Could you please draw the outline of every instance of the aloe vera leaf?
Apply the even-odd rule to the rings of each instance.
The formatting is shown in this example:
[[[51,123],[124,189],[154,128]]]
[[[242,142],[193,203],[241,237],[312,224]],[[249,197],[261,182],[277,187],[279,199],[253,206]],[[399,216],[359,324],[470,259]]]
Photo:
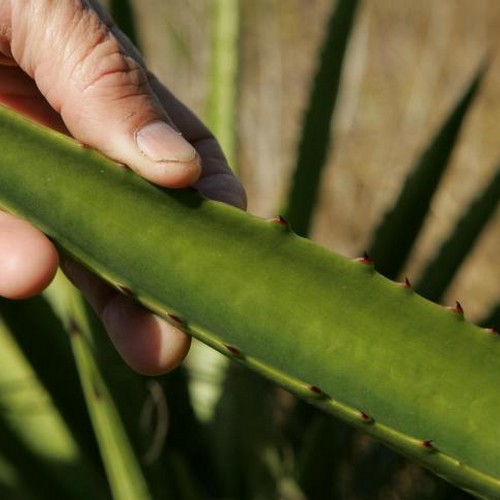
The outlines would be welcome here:
[[[214,0],[212,8],[212,25],[212,47],[210,69],[210,87],[208,105],[207,120],[211,130],[221,145],[230,166],[237,172],[237,164],[236,151],[237,147],[236,128],[236,115],[238,95],[238,83],[239,55],[240,13],[241,5],[240,0]]]
[[[64,250],[120,289],[126,289],[148,308],[186,329],[189,333],[354,426],[361,429],[455,483],[480,495],[500,496],[500,450],[496,445],[500,438],[498,384],[500,377],[500,339],[465,320],[461,315],[423,299],[404,286],[388,280],[363,263],[348,260],[293,234],[286,225],[253,217],[231,207],[204,199],[192,190],[167,191],[151,185],[128,170],[54,132],[47,131],[4,109],[0,110],[0,206],[31,221],[53,238]]]
[[[140,48],[137,33],[134,11],[131,0],[110,0],[110,4],[109,6],[111,15],[123,33],[125,33],[130,40],[136,47]]]
[[[331,123],[340,84],[342,66],[359,1],[355,0],[339,0],[330,18],[323,47],[321,53],[319,65],[313,83],[308,106],[303,122],[296,163],[284,212],[284,216],[290,223],[298,235],[307,236],[311,225],[312,215],[316,204],[321,176],[330,144]]]
[[[481,67],[458,102],[434,137],[420,156],[407,179],[395,204],[387,213],[381,223],[375,231],[368,252],[376,264],[377,270],[383,275],[392,279],[396,278],[401,271],[412,249],[429,209],[432,198],[438,186],[456,142],[463,122],[477,94],[485,69]]]
[[[484,227],[494,213],[500,201],[500,168],[491,182],[475,201],[468,208],[456,226],[453,232],[443,244],[432,261],[427,266],[415,287],[417,292],[428,299],[436,302],[440,301],[455,274],[469,253]]]
[[[92,497],[98,499],[105,497],[95,475],[83,458],[68,429],[44,388],[39,382],[35,373],[19,349],[12,334],[4,324],[0,324],[0,343],[2,347],[0,361],[0,446],[2,455],[10,464],[21,478],[30,478],[29,482],[24,479],[21,486],[36,498],[42,499],[65,498],[84,499]]]
[[[68,288],[70,308],[67,312],[66,321],[66,327],[69,333],[76,363],[88,408],[113,496],[117,500],[146,500],[152,497],[135,453],[126,432],[121,419],[106,383],[98,366],[89,340],[92,336],[83,300],[77,292]],[[165,499],[169,498],[165,491]]]

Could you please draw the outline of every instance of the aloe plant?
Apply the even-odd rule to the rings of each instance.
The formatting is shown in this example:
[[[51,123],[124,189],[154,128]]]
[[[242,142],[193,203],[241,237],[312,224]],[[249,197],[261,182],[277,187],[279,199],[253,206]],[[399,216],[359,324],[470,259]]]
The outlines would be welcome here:
[[[393,282],[380,275],[397,276],[418,230],[406,231],[412,240],[394,259],[385,251],[376,251],[376,271],[368,255],[353,261],[330,252],[296,235],[307,235],[329,139],[329,129],[342,62],[358,2],[341,0],[331,18],[306,117],[295,179],[287,205],[291,224],[279,216],[268,222],[203,198],[191,191],[169,192],[151,185],[73,141],[32,124],[4,109],[0,109],[0,206],[29,219],[47,233],[64,251],[143,304],[239,364],[229,370],[222,395],[208,427],[193,414],[184,371],[153,381],[133,376],[103,341],[104,336],[75,293],[58,284],[46,296],[17,304],[2,300],[0,311],[9,330],[37,377],[54,404],[46,420],[65,438],[73,480],[61,480],[62,462],[47,462],[29,428],[0,417],[0,489],[19,499],[89,496],[78,484],[87,482],[95,497],[134,498],[254,498],[258,496],[292,498],[343,498],[340,455],[350,449],[357,436],[338,426],[339,419],[476,495],[494,499],[500,496],[498,401],[496,386],[500,337],[491,329],[469,324],[459,304],[448,309],[429,302],[413,291],[409,281]],[[482,78],[479,73],[452,112],[403,190],[394,212],[403,223],[387,229],[395,215],[389,216],[379,232],[389,243],[408,216],[409,192],[430,200]],[[432,265],[417,287],[437,300],[500,198],[497,180],[463,218],[467,239],[457,230],[439,255],[453,257],[453,267],[435,284],[438,265]],[[276,420],[276,386],[257,376],[248,376],[245,366],[313,405],[293,404],[287,415],[286,432]],[[68,378],[62,381],[47,354],[29,336],[34,329],[50,340]],[[115,13],[123,9],[125,29],[133,34],[135,29],[128,2],[111,2]],[[31,475],[48,470],[49,483],[23,482],[18,477]],[[157,411],[156,426],[144,434],[138,421]],[[221,133],[234,133],[233,118],[226,113]],[[392,455],[377,451],[367,469]],[[151,403],[159,391],[176,402]],[[307,160],[316,146],[318,155],[309,170]],[[18,408],[7,396],[0,401],[3,407]],[[392,464],[377,480],[389,482]],[[225,49],[235,55],[236,35]],[[376,235],[372,244],[375,249],[384,238]],[[427,171],[435,174],[433,182],[426,182]],[[81,199],[91,199],[93,204],[81,207]],[[424,204],[416,228],[427,212]]]
[[[31,220],[55,240],[63,250],[120,289],[125,289],[147,307],[184,328],[187,332],[329,412],[372,435],[466,489],[488,496],[500,494],[500,456],[496,445],[500,431],[497,421],[500,403],[496,391],[499,369],[500,344],[497,335],[466,322],[459,307],[449,311],[414,294],[406,284],[394,283],[376,273],[368,260],[350,261],[295,235],[283,219],[264,221],[218,203],[207,201],[193,192],[167,192],[149,184],[96,153],[82,148],[68,139],[28,123],[5,109],[1,111],[0,133],[2,146],[1,207]],[[80,199],[93,199],[82,211]],[[126,210],[129,199],[134,199],[134,206]],[[196,249],[206,249],[202,257]],[[115,203],[108,203],[111,192]]]

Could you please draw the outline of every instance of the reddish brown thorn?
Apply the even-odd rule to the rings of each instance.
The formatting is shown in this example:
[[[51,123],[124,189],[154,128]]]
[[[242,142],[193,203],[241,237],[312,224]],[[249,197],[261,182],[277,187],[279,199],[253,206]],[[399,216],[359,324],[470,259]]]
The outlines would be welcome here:
[[[239,357],[243,356],[242,355],[241,351],[237,348],[233,346],[226,344],[224,344],[224,346],[228,351],[231,356]]]
[[[465,316],[464,315],[464,311],[460,303],[457,300],[455,306],[449,307],[448,309],[455,314],[456,314],[461,317]]]
[[[428,450],[435,450],[435,448],[434,444],[432,440],[425,440],[421,442],[422,447]]]
[[[363,257],[352,259],[356,262],[358,262],[367,265],[373,265],[373,261],[365,251]]]
[[[364,423],[373,423],[374,421],[373,417],[372,417],[366,413],[362,411],[360,411],[360,415],[361,419]]]
[[[326,400],[330,398],[329,397],[328,394],[324,392],[321,388],[315,385],[308,385],[307,387],[309,391],[313,396],[314,398],[322,400]]]
[[[271,222],[278,225],[286,227],[289,227],[289,223],[288,222],[285,218],[280,215],[278,216],[273,218],[269,221]]]
[[[404,282],[403,280],[402,286],[407,289],[411,289],[412,287],[412,285],[408,277],[405,277]]]
[[[310,385],[309,388],[309,390],[313,393],[317,395],[324,395],[324,392],[318,387],[314,385]]]

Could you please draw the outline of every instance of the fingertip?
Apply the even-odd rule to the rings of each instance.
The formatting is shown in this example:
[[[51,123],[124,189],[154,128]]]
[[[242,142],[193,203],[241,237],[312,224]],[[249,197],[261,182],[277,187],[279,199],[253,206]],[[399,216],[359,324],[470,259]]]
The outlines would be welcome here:
[[[172,126],[161,120],[154,120],[141,127],[135,134],[136,145],[144,161],[133,163],[130,167],[149,180],[164,187],[177,188],[190,186],[197,181],[201,173],[201,162],[198,154],[194,147],[187,141]]]
[[[46,236],[27,222],[0,211],[0,295],[10,299],[21,299],[33,296],[44,290],[50,283],[56,274],[59,260],[58,253],[54,246]]]
[[[246,211],[247,203],[247,199],[245,190],[239,180],[231,173],[222,173],[200,178],[195,187],[199,190],[201,194],[208,198],[216,201],[220,201],[241,209]]]

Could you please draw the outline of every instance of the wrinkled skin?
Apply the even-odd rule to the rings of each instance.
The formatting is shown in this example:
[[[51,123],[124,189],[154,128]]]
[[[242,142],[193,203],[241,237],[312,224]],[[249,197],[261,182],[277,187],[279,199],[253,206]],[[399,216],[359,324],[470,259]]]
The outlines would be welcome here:
[[[231,173],[218,144],[204,125],[149,72],[142,58],[97,2],[81,0],[0,0],[0,102],[36,120],[99,150],[114,160],[126,165],[151,182],[170,188],[194,186],[206,196],[245,208],[245,195],[241,186]],[[127,363],[139,372],[152,375],[166,372],[179,364],[189,349],[189,338],[174,327],[136,305],[75,263],[60,257],[49,239],[28,223],[4,212],[0,212],[0,295],[13,299],[25,298],[41,292],[52,280],[59,264],[70,278],[83,292],[102,320],[115,346]]]

